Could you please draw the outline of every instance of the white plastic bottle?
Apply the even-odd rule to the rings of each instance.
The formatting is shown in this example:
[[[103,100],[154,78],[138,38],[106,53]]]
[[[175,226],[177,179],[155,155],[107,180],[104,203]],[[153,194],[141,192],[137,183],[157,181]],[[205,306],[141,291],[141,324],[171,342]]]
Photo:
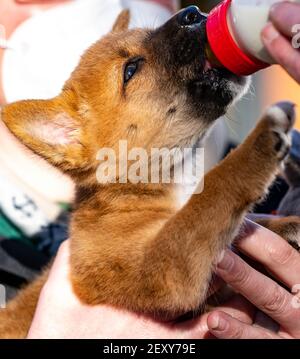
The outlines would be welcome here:
[[[274,61],[268,53],[261,40],[261,32],[268,21],[269,13],[271,6],[276,3],[280,2],[280,0],[225,0],[212,10],[208,17],[207,24],[207,34],[210,47],[213,53],[222,65],[238,75],[249,75],[274,63]],[[294,2],[300,2],[300,0],[291,0]]]

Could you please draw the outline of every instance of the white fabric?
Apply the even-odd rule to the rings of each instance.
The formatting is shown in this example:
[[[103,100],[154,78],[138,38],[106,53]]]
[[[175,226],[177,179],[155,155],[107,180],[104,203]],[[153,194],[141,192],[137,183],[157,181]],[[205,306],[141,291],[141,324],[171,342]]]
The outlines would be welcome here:
[[[5,97],[8,103],[24,99],[46,99],[58,95],[63,85],[77,64],[83,52],[93,43],[110,31],[119,13],[125,8],[129,8],[132,14],[131,27],[153,27],[161,25],[170,17],[169,11],[155,3],[138,0],[75,0],[71,2],[46,11],[37,13],[19,26],[8,41],[8,47],[5,51],[3,62],[3,87]]]
[[[29,237],[33,236],[41,232],[43,228],[47,227],[50,224],[43,212],[30,197],[29,197],[14,185],[8,181],[0,170],[0,209],[12,223],[20,229],[22,233]]]

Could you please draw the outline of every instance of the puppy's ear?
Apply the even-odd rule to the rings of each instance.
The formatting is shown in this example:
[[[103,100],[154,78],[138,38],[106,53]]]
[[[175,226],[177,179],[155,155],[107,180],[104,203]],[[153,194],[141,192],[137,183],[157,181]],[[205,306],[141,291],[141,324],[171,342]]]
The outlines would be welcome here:
[[[23,144],[55,166],[66,172],[76,168],[82,168],[87,164],[87,160],[84,145],[83,145],[81,121],[77,114],[65,101],[60,98],[50,100],[43,100],[21,101],[6,106],[2,109],[1,118],[8,128]]]
[[[121,32],[125,31],[129,28],[130,18],[130,10],[128,9],[124,9],[119,15],[113,26],[112,32]]]

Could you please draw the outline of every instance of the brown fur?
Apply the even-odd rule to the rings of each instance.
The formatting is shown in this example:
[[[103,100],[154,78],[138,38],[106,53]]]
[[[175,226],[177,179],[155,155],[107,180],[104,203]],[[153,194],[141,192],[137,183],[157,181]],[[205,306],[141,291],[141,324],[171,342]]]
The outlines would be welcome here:
[[[99,147],[109,147],[115,149],[119,139],[127,139],[131,147],[142,147],[149,151],[151,147],[167,147],[182,146],[192,143],[194,138],[201,136],[212,123],[204,122],[209,113],[202,114],[203,119],[193,119],[194,111],[188,112],[185,96],[179,92],[166,73],[164,78],[165,89],[158,85],[160,74],[155,73],[158,65],[150,50],[146,55],[143,39],[148,35],[147,30],[120,31],[128,21],[128,13],[123,13],[112,32],[88,51],[58,97],[48,101],[24,101],[6,106],[2,112],[2,119],[11,131],[28,147],[71,176],[77,185],[77,196],[71,227],[71,277],[74,290],[82,301],[91,305],[105,303],[135,311],[170,318],[200,308],[205,301],[213,269],[213,263],[224,248],[230,244],[236,235],[247,211],[263,196],[277,173],[286,149],[285,134],[293,126],[287,115],[282,124],[275,116],[266,114],[248,139],[205,177],[205,187],[203,193],[193,195],[186,205],[181,208],[176,202],[176,186],[171,184],[116,184],[102,185],[97,182],[95,175],[97,167],[96,154]],[[7,338],[25,337],[29,328],[41,288],[47,277],[47,272],[24,290],[0,314],[0,337]],[[127,55],[144,54],[147,58],[147,62],[135,80],[124,89],[121,78],[116,75],[115,68],[122,68]]]
[[[113,27],[112,31],[115,32],[122,32],[128,29],[130,21],[130,13],[128,9],[127,9],[123,11],[122,11],[118,17]]]

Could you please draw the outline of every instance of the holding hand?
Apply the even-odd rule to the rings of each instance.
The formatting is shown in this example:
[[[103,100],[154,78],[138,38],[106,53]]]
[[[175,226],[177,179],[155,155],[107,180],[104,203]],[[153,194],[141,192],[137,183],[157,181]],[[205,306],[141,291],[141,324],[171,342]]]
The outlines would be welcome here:
[[[299,32],[300,30],[300,3],[283,2],[274,5],[271,9],[270,14],[270,23],[265,28],[262,33],[262,40],[267,49],[276,62],[280,64],[297,82],[300,82],[300,52],[298,51],[300,44]]]
[[[237,245],[239,250],[251,258],[262,264],[282,285],[273,280],[251,267],[239,257],[230,251],[226,251],[217,268],[217,274],[235,290],[249,300],[252,304],[271,318],[279,325],[279,329],[276,333],[256,325],[251,325],[242,322],[219,310],[215,311],[208,316],[208,326],[212,334],[219,338],[261,339],[274,338],[300,338],[300,300],[299,296],[300,288],[300,254],[281,238],[275,234],[264,228],[249,221],[247,221],[248,234]]]
[[[67,240],[61,247],[53,266],[46,284],[42,291],[34,318],[28,335],[28,339],[105,339],[136,339],[196,339],[208,337],[210,336],[207,326],[207,314],[199,318],[182,323],[164,323],[149,317],[117,309],[106,305],[90,306],[81,303],[77,298],[73,292],[69,277],[69,244]],[[243,298],[237,297],[219,309],[225,313],[246,323],[252,323],[251,317],[253,312],[253,307]]]
[[[97,338],[124,339],[128,338],[161,339],[195,339],[216,337],[221,338],[241,338],[245,339],[262,338],[300,338],[300,301],[298,292],[300,288],[300,254],[281,238],[268,230],[247,220],[247,232],[237,244],[239,250],[265,267],[283,286],[251,267],[239,257],[230,251],[226,251],[222,259],[217,266],[217,274],[241,295],[235,295],[231,300],[215,310],[200,317],[183,323],[164,323],[149,317],[128,312],[104,305],[94,306],[88,306],[81,303],[74,294],[69,278],[69,243],[65,242],[60,249],[47,282],[41,294],[35,316],[28,335],[28,339],[49,338]],[[257,308],[278,323],[278,331],[274,332],[256,324]]]

